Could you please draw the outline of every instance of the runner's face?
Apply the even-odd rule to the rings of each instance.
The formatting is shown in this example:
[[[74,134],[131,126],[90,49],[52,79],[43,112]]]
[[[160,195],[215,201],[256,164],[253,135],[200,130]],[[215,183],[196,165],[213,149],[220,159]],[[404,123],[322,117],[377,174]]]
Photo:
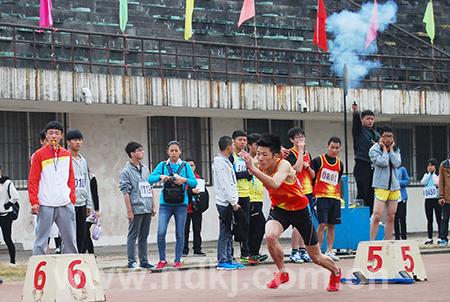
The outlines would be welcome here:
[[[237,137],[233,140],[235,148],[236,148],[237,152],[239,152],[243,150],[247,145],[247,137],[243,136],[239,136],[241,137]]]
[[[372,128],[374,124],[374,116],[371,116],[369,115],[362,118],[362,124],[363,126],[368,128]]]
[[[61,140],[63,136],[61,131],[56,129],[48,129],[46,133],[46,140],[52,145],[58,145]]]
[[[293,139],[290,139],[290,141],[294,144],[292,145],[296,146],[300,143],[305,142],[305,136],[302,134],[299,134],[295,135]]]
[[[138,160],[142,160],[144,158],[145,152],[143,147],[136,149],[135,152],[131,152],[131,157],[136,159]]]
[[[328,155],[333,158],[337,157],[339,154],[341,146],[339,143],[331,142],[328,146]]]
[[[196,168],[196,166],[194,162],[195,161],[190,161],[188,162],[193,172],[195,172]]]
[[[83,140],[81,139],[73,139],[68,141],[68,145],[71,150],[77,152],[79,151],[83,142]]]
[[[275,163],[276,159],[276,155],[275,155],[271,152],[270,148],[266,147],[258,146],[257,149],[256,157],[258,161],[259,165],[261,169],[265,170],[269,168]]]
[[[167,151],[168,156],[169,156],[171,161],[175,162],[179,160],[181,154],[181,150],[179,146],[175,144],[174,144],[170,146],[169,147]]]
[[[252,144],[249,144],[248,147],[251,154],[256,154],[257,150],[257,144],[256,142]]]

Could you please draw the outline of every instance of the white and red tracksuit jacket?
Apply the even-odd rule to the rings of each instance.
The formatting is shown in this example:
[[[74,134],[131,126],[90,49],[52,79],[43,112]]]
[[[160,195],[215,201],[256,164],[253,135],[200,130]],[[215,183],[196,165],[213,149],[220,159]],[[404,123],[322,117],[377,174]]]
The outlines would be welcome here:
[[[55,207],[64,206],[70,203],[75,204],[76,200],[74,173],[71,153],[67,150],[61,147],[56,149],[49,145],[45,145],[34,153],[31,159],[31,165],[28,180],[28,189],[29,199],[32,206],[37,204],[46,206]]]

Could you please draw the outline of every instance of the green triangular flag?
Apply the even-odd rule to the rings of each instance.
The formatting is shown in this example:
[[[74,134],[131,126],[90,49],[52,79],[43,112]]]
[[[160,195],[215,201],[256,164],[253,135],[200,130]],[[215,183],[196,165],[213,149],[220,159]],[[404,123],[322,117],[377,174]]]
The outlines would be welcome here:
[[[127,25],[128,19],[128,1],[126,0],[119,0],[119,9],[120,25],[120,29],[123,33],[125,30]]]
[[[432,45],[435,37],[435,27],[434,14],[432,0],[430,0],[426,8],[426,10],[424,16],[423,21],[425,24],[426,32],[430,38]]]

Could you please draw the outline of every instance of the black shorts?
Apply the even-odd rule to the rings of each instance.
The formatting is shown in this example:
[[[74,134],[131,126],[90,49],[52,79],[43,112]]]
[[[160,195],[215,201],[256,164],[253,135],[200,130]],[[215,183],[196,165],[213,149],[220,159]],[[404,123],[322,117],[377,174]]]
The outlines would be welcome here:
[[[316,230],[315,230],[311,214],[308,207],[301,210],[295,211],[288,211],[277,207],[271,209],[268,217],[268,221],[273,220],[278,221],[282,226],[284,231],[291,225],[297,229],[301,235],[304,240],[306,246],[312,246],[318,243],[318,240]]]
[[[317,212],[318,220],[319,224],[330,224],[334,225],[337,224],[341,224],[341,201],[337,199],[331,198],[317,198],[316,201]]]

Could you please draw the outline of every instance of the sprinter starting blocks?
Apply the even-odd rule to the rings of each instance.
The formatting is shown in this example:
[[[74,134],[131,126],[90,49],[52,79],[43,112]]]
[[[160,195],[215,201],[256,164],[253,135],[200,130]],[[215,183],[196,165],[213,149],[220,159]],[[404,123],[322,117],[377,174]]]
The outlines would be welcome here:
[[[410,284],[416,281],[426,281],[427,277],[425,269],[417,243],[414,241],[400,241],[367,241],[359,243],[352,271],[354,278],[350,279],[343,278],[341,282],[351,282],[355,284],[382,283],[395,283]]]
[[[101,301],[106,301],[103,289],[101,283],[99,270],[94,255],[64,254],[62,255],[54,255],[32,256],[29,261],[23,291],[23,302],[38,301],[44,302],[49,301],[53,302],[60,301],[84,301],[88,302]]]

